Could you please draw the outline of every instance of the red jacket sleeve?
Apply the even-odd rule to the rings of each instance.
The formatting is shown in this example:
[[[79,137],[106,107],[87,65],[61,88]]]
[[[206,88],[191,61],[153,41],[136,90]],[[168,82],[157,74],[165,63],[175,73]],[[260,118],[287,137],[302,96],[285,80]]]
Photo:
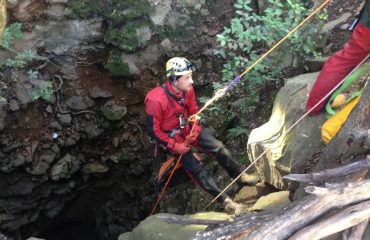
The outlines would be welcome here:
[[[173,139],[169,137],[168,133],[164,132],[161,126],[164,119],[163,118],[163,111],[161,103],[157,100],[147,97],[145,100],[145,107],[147,115],[146,122],[146,123],[148,130],[149,135],[152,139],[157,141],[171,150],[172,149],[174,144],[174,140]]]

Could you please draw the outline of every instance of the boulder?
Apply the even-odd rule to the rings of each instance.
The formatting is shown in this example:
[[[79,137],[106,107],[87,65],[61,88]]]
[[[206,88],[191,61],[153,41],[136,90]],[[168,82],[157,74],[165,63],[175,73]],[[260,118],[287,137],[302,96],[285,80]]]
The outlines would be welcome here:
[[[256,168],[258,173],[263,180],[279,189],[288,189],[289,185],[287,181],[283,181],[282,176],[291,173],[299,173],[303,172],[308,160],[324,145],[321,141],[321,126],[327,118],[322,114],[314,118],[308,117],[304,118],[293,130],[286,134],[287,130],[305,113],[305,106],[309,92],[318,74],[319,73],[311,73],[298,76],[287,80],[285,85],[278,93],[276,97],[271,116],[268,122],[252,131],[248,140],[248,155],[251,162],[255,161],[264,151],[268,151],[256,162]]]
[[[82,170],[83,172],[88,174],[95,173],[104,173],[108,171],[109,169],[108,167],[99,162],[92,162],[83,166]]]
[[[93,105],[94,103],[91,99],[85,96],[86,97],[80,96],[73,96],[67,100],[67,104],[69,108],[76,111],[85,110]]]
[[[80,166],[80,163],[76,157],[69,155],[71,154],[66,154],[66,155],[55,163],[52,167],[50,171],[50,176],[52,180],[57,181],[62,178],[66,179],[70,178],[72,174],[79,170]]]
[[[14,91],[15,91],[16,96],[19,102],[23,105],[27,105],[33,101],[32,94],[32,86],[28,84],[17,84]]]
[[[289,196],[289,191],[282,191],[278,192],[272,193],[266,196],[259,198],[252,208],[253,211],[260,211],[271,210],[284,206],[288,205],[290,203]]]
[[[24,22],[29,21],[35,17],[40,16],[43,11],[44,7],[45,9],[45,4],[43,0],[23,0],[13,9],[12,14],[16,21]]]
[[[327,34],[331,31],[336,27],[346,22],[350,18],[352,17],[352,14],[348,12],[346,14],[345,12],[342,16],[335,20],[329,22],[324,25],[320,32],[322,34]]]
[[[124,233],[119,236],[118,240],[176,240],[191,239],[197,235],[195,234],[199,231],[205,230],[207,226],[205,225],[187,225],[183,226],[179,224],[170,224],[165,222],[163,218],[173,217],[179,220],[195,219],[218,220],[230,220],[230,216],[225,213],[213,212],[208,212],[204,213],[199,213],[191,215],[180,216],[172,214],[157,214],[149,217],[143,221],[130,233]]]
[[[102,22],[98,19],[92,19],[88,20],[74,20],[52,21],[48,21],[46,25],[41,23],[35,26],[34,31],[35,34],[39,40],[38,44],[44,47],[46,52],[52,52],[57,55],[61,55],[66,53],[70,51],[72,52],[78,50],[82,44],[91,43],[102,40],[104,35],[103,34],[103,29]]]
[[[109,120],[113,121],[117,120],[121,120],[126,114],[127,113],[127,109],[126,106],[121,106],[115,103],[115,101],[110,101],[100,108],[100,110],[105,118],[106,117]]]
[[[158,27],[163,26],[165,22],[165,20],[171,10],[171,0],[163,0],[165,1],[161,1],[152,9],[154,10],[150,12],[149,16],[153,24]]]

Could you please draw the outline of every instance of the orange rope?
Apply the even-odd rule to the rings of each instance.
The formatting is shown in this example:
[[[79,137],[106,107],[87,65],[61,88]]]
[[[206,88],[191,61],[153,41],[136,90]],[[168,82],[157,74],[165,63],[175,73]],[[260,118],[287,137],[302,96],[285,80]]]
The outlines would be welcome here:
[[[155,205],[152,210],[150,215],[153,215],[157,208],[160,202],[163,197],[165,191],[175,171],[180,163],[181,157],[182,159],[183,154],[182,153],[176,161],[176,163],[172,171],[171,172],[170,176],[169,176],[167,181],[160,194]],[[189,135],[193,132],[194,129],[196,124],[198,124],[198,123],[197,119],[194,123],[190,132]]]
[[[241,77],[243,76],[255,67],[259,63],[269,54],[285,41],[289,37],[316,14],[319,11],[327,5],[331,0],[325,0],[321,5],[299,24],[294,28],[283,38],[278,42],[268,51],[264,54],[253,64],[244,71],[240,76]],[[203,107],[199,110],[197,114],[191,116],[189,119],[198,119],[199,114],[203,111],[225,93],[226,87],[218,91],[214,97],[207,101]],[[163,189],[162,190],[160,195],[151,213],[151,215],[154,213],[159,203],[174,172],[181,159],[182,155],[181,154],[176,163],[175,167],[172,171]],[[217,196],[214,198],[210,204],[206,206],[205,210],[216,200],[234,183],[239,179],[241,175],[247,171],[261,156],[267,152],[267,149],[247,168],[232,182]],[[195,123],[192,128],[190,133],[194,130]]]

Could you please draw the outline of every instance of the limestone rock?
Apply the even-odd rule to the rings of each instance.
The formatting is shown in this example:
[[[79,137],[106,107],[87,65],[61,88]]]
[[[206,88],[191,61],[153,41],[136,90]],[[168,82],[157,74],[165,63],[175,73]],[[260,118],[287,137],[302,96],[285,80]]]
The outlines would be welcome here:
[[[52,167],[50,172],[50,176],[52,180],[57,181],[62,178],[70,178],[70,176],[74,173],[79,170],[80,166],[80,163],[77,158],[69,154],[66,154],[66,155],[55,163]]]
[[[282,191],[278,192],[272,193],[266,196],[264,196],[258,199],[256,203],[253,205],[252,210],[256,211],[269,210],[280,207],[284,206],[290,203],[289,196],[289,191]]]
[[[15,93],[18,100],[22,105],[26,105],[32,102],[33,100],[31,92],[32,87],[30,85],[26,84],[18,84],[15,88]]]
[[[285,85],[279,92],[276,97],[270,120],[260,127],[253,130],[250,135],[248,142],[248,155],[250,160],[253,161],[263,152],[268,148],[269,150],[257,161],[256,166],[257,171],[263,180],[279,189],[288,189],[288,183],[282,180],[282,176],[291,173],[298,173],[303,171],[308,159],[323,145],[321,141],[321,132],[320,128],[324,121],[326,120],[324,114],[314,118],[307,117],[300,122],[294,129],[283,138],[283,136],[295,121],[305,113],[305,106],[309,92],[318,74],[319,73],[312,73],[298,76],[287,80]]]
[[[320,32],[321,34],[325,34],[330,32],[332,30],[337,26],[342,24],[347,21],[351,16],[352,18],[352,14],[347,12],[348,13],[344,13],[341,17],[337,19],[332,21],[325,24]]]
[[[9,105],[9,109],[12,111],[16,111],[20,109],[19,106],[18,102],[16,100],[12,99],[11,101],[10,99]]]
[[[127,108],[124,106],[117,105],[114,101],[110,101],[100,108],[101,113],[102,111],[103,116],[112,121],[119,120],[120,120],[125,116],[127,112]]]
[[[41,175],[46,174],[55,158],[56,158],[56,154],[53,152],[49,150],[44,153],[38,156],[34,159],[33,158],[32,164],[29,171],[27,171],[31,174],[36,175]]]
[[[167,16],[171,10],[171,0],[163,0],[165,1],[161,1],[154,7],[153,11],[150,12],[149,16],[152,22],[155,26],[162,26],[165,24],[165,20]]]
[[[109,92],[101,89],[101,88],[94,86],[93,88],[89,90],[90,96],[90,97],[94,99],[97,98],[108,98],[112,96],[113,95]]]
[[[52,21],[48,21],[46,25],[42,24],[36,25],[33,32],[39,40],[38,45],[42,44],[46,52],[52,52],[57,55],[61,55],[66,53],[69,51],[73,52],[80,49],[79,47],[83,44],[96,42],[103,39],[103,29],[102,22],[98,19],[92,19],[88,20],[74,20]]]
[[[42,12],[45,7],[45,4],[43,0],[24,0],[17,4],[17,5],[12,12],[12,13],[14,17],[17,21],[25,22],[30,20],[35,17],[41,15]]]
[[[57,114],[58,119],[61,125],[66,126],[72,125],[71,124],[72,118],[71,114]]]
[[[171,214],[157,214],[149,217],[143,221],[130,233],[125,233],[120,235],[118,239],[123,240],[127,239],[134,240],[170,240],[191,239],[195,236],[198,231],[204,230],[208,226],[202,225],[187,225],[183,226],[178,224],[170,224],[163,221],[160,217],[169,217],[173,216],[179,219],[196,219],[219,220],[229,220],[230,216],[225,213],[211,212],[207,212],[205,213],[201,213],[185,216],[179,216]]]
[[[92,106],[94,103],[91,99],[87,97],[78,96],[74,96],[67,100],[67,104],[72,110],[81,111],[79,110],[84,110]]]
[[[44,13],[49,19],[58,20],[63,19],[67,12],[66,10],[66,6],[64,6],[60,4],[51,4],[44,12]]]
[[[110,168],[106,166],[99,162],[91,162],[93,163],[89,163],[85,165],[84,165],[82,170],[83,172],[88,174],[95,173],[104,173],[108,171],[109,169]]]

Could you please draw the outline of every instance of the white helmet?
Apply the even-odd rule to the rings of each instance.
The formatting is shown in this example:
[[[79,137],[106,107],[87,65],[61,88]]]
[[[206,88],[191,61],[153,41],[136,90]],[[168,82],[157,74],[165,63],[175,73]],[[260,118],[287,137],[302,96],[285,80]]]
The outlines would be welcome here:
[[[191,64],[188,60],[182,57],[174,57],[167,61],[166,66],[166,75],[168,78],[172,76],[181,76],[192,72],[196,70],[195,65]]]

